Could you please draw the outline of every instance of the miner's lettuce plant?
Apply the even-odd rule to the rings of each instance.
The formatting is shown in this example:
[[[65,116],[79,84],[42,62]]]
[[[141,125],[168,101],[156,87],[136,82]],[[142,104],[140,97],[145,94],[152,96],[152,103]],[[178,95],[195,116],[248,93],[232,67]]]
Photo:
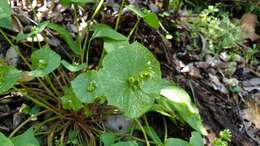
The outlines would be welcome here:
[[[39,33],[45,33],[46,28],[58,33],[74,54],[72,59],[64,58],[46,44],[35,50],[31,54],[30,59],[26,59],[17,48],[18,53],[28,67],[27,70],[17,69],[4,64],[0,64],[0,94],[7,94],[13,91],[21,92],[37,105],[58,116],[51,117],[43,122],[44,124],[58,118],[61,120],[55,125],[62,125],[65,132],[61,132],[62,134],[66,133],[66,129],[70,127],[70,124],[75,122],[87,133],[89,140],[89,144],[96,145],[92,130],[96,132],[92,125],[86,125],[85,118],[89,121],[95,121],[97,111],[92,110],[98,108],[107,109],[112,109],[112,112],[104,111],[108,114],[122,114],[128,118],[135,120],[143,116],[150,111],[155,111],[163,115],[167,116],[175,122],[177,117],[181,121],[190,125],[197,133],[192,135],[195,139],[199,139],[200,134],[206,135],[198,110],[193,104],[189,96],[183,89],[176,87],[173,83],[162,78],[159,62],[149,50],[141,44],[137,42],[129,43],[128,37],[124,36],[108,26],[104,24],[96,24],[88,28],[92,34],[88,39],[87,45],[83,45],[78,38],[75,42],[66,29],[59,25],[47,22],[42,22],[32,30],[33,32],[27,34],[19,33],[16,38],[17,42],[22,41]],[[96,39],[100,39],[104,42],[102,54],[99,63],[94,67],[90,67],[89,60],[89,53],[91,42]],[[23,136],[18,136],[10,140],[1,133],[0,141],[14,146],[25,144],[22,140]],[[138,14],[152,27],[158,28],[158,22],[155,24],[146,21],[146,17],[156,19],[152,13],[138,11],[131,6],[127,8]],[[159,144],[163,144],[150,127],[146,126],[140,131],[147,131],[148,136]],[[112,143],[113,146],[128,145],[138,145],[137,142],[131,140],[127,142]],[[41,132],[42,123],[35,125],[35,131]],[[54,138],[48,135],[48,144],[51,145]],[[165,144],[180,141],[173,139],[168,139]],[[2,30],[1,33],[9,42],[11,42]],[[32,128],[29,134],[26,130],[25,135],[32,136]],[[34,138],[32,146],[38,146]],[[58,123],[64,120],[69,125]],[[64,135],[61,135],[61,142],[63,141]],[[31,78],[27,81],[23,78]],[[16,128],[15,132],[20,130]],[[16,133],[12,133],[11,137]],[[14,44],[10,43],[11,47]]]

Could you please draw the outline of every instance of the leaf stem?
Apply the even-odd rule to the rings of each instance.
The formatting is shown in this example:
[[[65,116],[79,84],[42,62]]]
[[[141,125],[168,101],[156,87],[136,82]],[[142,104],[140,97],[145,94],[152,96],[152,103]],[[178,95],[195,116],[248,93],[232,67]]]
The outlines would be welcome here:
[[[145,139],[146,145],[146,146],[150,146],[150,144],[148,138],[142,125],[138,119],[135,119],[136,122],[140,128],[143,133]]]
[[[43,111],[38,113],[33,117],[31,117],[26,120],[20,124],[17,128],[15,128],[9,136],[9,138],[12,138],[16,133],[17,132],[25,125],[29,122],[34,118],[38,116],[47,112],[49,110],[45,110]]]
[[[122,0],[122,1],[119,11],[118,16],[116,22],[115,30],[116,32],[119,26],[120,19],[122,15],[123,9],[125,5],[125,0]]]
[[[130,40],[131,37],[137,28],[137,27],[140,22],[141,18],[140,19],[137,15],[137,21],[134,26],[131,30],[128,36],[128,40]]]
[[[98,13],[102,6],[104,2],[104,0],[100,0],[100,1],[93,14],[91,18],[92,21]]]
[[[55,93],[58,97],[61,97],[61,95],[57,89],[56,89],[49,76],[46,76],[46,79],[49,84],[51,88]]]

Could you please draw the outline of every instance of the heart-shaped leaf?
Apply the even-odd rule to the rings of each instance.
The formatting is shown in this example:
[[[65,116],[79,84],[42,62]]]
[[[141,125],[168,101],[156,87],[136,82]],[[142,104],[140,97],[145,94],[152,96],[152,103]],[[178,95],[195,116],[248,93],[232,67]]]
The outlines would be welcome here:
[[[74,93],[71,88],[67,88],[66,87],[65,92],[63,97],[61,97],[61,101],[64,108],[65,109],[71,109],[76,112],[80,110],[83,106],[81,101],[78,99]]]
[[[178,138],[168,138],[165,143],[164,146],[191,146],[188,142]]]
[[[0,140],[1,146],[14,146],[14,145],[10,139],[6,137],[3,133],[0,132]]]
[[[75,64],[71,64],[68,62],[64,60],[62,60],[61,63],[65,68],[72,72],[76,72],[81,70],[85,68],[87,68],[87,64],[85,63],[77,65]]]
[[[113,52],[106,55],[103,61],[103,68],[99,71],[98,75],[99,83],[97,90],[98,94],[102,96],[106,96],[109,104],[117,107],[122,110],[127,117],[134,118],[138,117],[145,113],[152,106],[155,97],[159,95],[160,89],[159,84],[160,86],[161,78],[160,65],[151,52],[144,47],[140,43],[135,42],[127,47]]]
[[[52,29],[60,34],[61,38],[64,39],[64,40],[72,51],[77,55],[80,55],[81,52],[79,43],[78,43],[75,41],[73,39],[70,33],[63,27],[59,25],[53,23],[49,23],[48,26],[51,30]]]
[[[144,22],[145,22],[151,27],[157,29],[160,27],[160,22],[156,14],[150,11],[146,10],[147,11],[143,11],[145,12],[145,16],[143,18]]]
[[[53,71],[60,66],[61,59],[60,55],[53,51],[49,48],[48,47],[44,47],[42,48],[37,50],[32,53],[31,58],[32,62],[32,66],[34,70],[30,72],[30,75],[36,77],[43,77],[47,75]]]
[[[129,141],[125,142],[119,142],[115,144],[111,145],[112,146],[138,146],[137,142],[135,141]]]
[[[38,141],[34,136],[33,132],[33,128],[29,128],[27,131],[22,134],[15,137],[11,139],[14,145],[15,146],[40,146],[40,145]]]
[[[114,143],[116,140],[116,135],[110,132],[106,132],[106,133],[101,134],[100,139],[104,145],[105,146],[111,146],[113,143],[114,145]]]
[[[26,34],[22,32],[19,32],[17,36],[16,35],[16,39],[18,42],[26,39],[29,37],[32,37],[37,35],[37,34],[42,32],[47,26],[49,22],[48,21],[44,21],[44,22],[38,24],[38,26],[32,29],[33,30],[29,33],[26,33]]]
[[[76,95],[79,100],[84,103],[91,103],[95,100],[96,94],[96,90],[98,82],[97,77],[97,72],[95,71],[88,71],[90,72],[82,73],[76,77],[72,82],[71,80],[71,84],[73,91]]]
[[[0,27],[6,28],[10,29],[11,27],[11,9],[9,3],[8,5],[8,0],[0,0]]]
[[[133,12],[139,17],[143,18],[145,15],[141,10],[138,10],[140,9],[135,6],[130,4],[131,5],[127,5],[126,8]]]
[[[190,144],[193,146],[203,146],[204,144],[203,143],[203,139],[201,135],[199,135],[201,134],[195,131],[194,132],[193,130],[192,135],[190,139]]]
[[[95,24],[94,31],[94,32],[92,36],[92,39],[99,38],[114,40],[121,41],[128,41],[128,38],[121,34],[117,32],[113,29],[107,25],[103,24],[97,24],[96,26]]]
[[[21,75],[21,72],[16,69],[16,68],[8,66],[0,66],[0,94],[1,94],[5,92],[14,86],[19,79]]]
[[[195,105],[193,105],[189,96],[187,92],[184,90],[176,86],[171,86],[161,90],[161,95],[167,98],[166,103],[176,111],[181,118],[185,121],[193,128],[201,133],[201,134],[206,135],[207,133],[204,127],[203,127],[201,118],[199,114],[199,112]]]

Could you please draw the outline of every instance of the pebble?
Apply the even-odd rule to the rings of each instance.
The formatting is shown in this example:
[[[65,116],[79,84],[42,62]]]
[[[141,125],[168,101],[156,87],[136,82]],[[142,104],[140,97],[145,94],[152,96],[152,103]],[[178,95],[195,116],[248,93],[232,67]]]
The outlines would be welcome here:
[[[7,64],[8,65],[15,67],[17,66],[19,58],[19,56],[14,47],[10,47],[7,51],[5,57],[5,61]]]

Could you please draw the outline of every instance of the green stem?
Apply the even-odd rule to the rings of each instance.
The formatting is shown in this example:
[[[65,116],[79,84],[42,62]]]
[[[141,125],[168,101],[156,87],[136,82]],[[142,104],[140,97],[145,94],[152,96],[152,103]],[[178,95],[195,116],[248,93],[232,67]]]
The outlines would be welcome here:
[[[50,81],[50,77],[48,76],[46,76],[46,79],[49,84],[51,88],[55,93],[58,97],[62,97],[61,96],[59,92],[55,87],[51,80]]]
[[[41,127],[47,123],[60,118],[60,116],[55,116],[50,118],[49,118],[40,123],[36,125],[35,124],[35,129],[36,131]]]
[[[168,137],[168,133],[167,124],[165,118],[166,117],[163,117],[164,128],[165,130],[164,137],[164,141],[165,143]]]
[[[91,43],[93,39],[91,37],[90,39],[87,46],[86,51],[86,64],[89,65],[88,62],[89,64],[89,52]]]
[[[102,6],[104,2],[104,0],[100,0],[100,1],[93,14],[91,18],[92,21],[98,13]]]
[[[3,31],[4,30],[0,29],[0,32],[7,41],[9,44],[11,46],[15,49],[18,54],[29,68],[31,69],[32,68],[28,61],[27,61],[20,51],[11,41]]]
[[[115,31],[117,31],[119,25],[120,19],[122,15],[123,9],[125,5],[125,0],[122,0],[122,1],[118,15],[116,22]]]
[[[131,30],[128,36],[128,40],[130,40],[131,37],[137,28],[137,27],[140,22],[141,18],[137,17],[137,21],[134,26]]]
[[[9,138],[12,138],[16,133],[17,132],[25,125],[29,122],[34,118],[38,116],[47,112],[49,110],[45,110],[43,111],[38,113],[33,117],[31,117],[26,120],[20,124],[17,128],[15,128],[9,136]]]
[[[146,145],[146,146],[150,146],[150,144],[148,138],[142,125],[138,119],[135,119],[136,122],[140,128],[143,133],[145,139]]]
[[[84,40],[82,54],[81,62],[84,63],[85,55],[85,53],[87,48],[87,46],[88,48],[90,44],[92,39],[90,38],[89,42],[88,40],[89,34],[89,22],[86,29],[87,29],[87,34]],[[87,45],[88,43],[88,46]]]
[[[57,111],[53,109],[55,108],[51,108],[51,107],[47,105],[35,98],[28,96],[26,97],[29,98],[31,100],[33,101],[31,102],[35,102],[34,103],[47,109],[50,111],[51,111],[56,114],[60,116],[61,117],[63,117],[63,115],[62,115]]]
[[[64,87],[58,77],[57,75],[56,77],[56,75],[53,71],[52,74],[60,87],[64,93]]]

